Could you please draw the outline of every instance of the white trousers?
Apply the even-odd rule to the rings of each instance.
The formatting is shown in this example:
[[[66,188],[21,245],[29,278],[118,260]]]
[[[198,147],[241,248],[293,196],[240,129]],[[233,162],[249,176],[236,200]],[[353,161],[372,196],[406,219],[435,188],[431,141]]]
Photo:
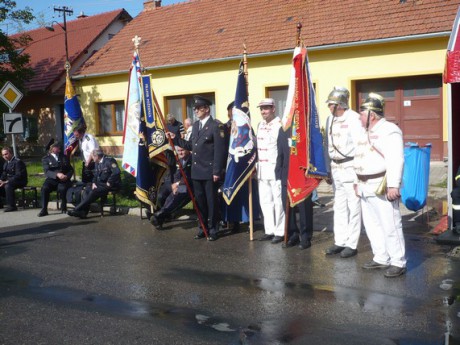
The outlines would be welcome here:
[[[399,267],[406,267],[405,248],[405,243],[402,228],[401,214],[399,207],[399,200],[391,202],[387,200],[385,196],[375,195],[362,195],[361,200],[362,212],[363,220],[367,235],[370,241],[374,257],[374,261],[381,264],[388,264]]]
[[[263,214],[264,226],[265,234],[271,235],[272,234],[278,236],[284,236],[285,213],[283,208],[281,196],[281,181],[260,179],[258,181],[260,206]]]
[[[352,249],[356,249],[358,244],[361,230],[361,203],[360,198],[356,196],[353,185],[353,176],[348,169],[333,169],[332,174],[334,185],[334,237],[335,245],[343,247],[348,247]]]

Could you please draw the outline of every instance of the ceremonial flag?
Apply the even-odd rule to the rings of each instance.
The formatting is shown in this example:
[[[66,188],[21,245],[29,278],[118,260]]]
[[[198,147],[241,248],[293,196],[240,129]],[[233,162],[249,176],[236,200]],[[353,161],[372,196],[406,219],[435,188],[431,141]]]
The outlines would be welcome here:
[[[138,153],[139,139],[139,129],[142,106],[141,89],[140,87],[141,71],[139,58],[136,50],[133,55],[133,60],[130,69],[128,89],[125,111],[124,130],[122,142],[124,146],[122,165],[123,169],[135,177],[137,176]]]
[[[255,139],[251,125],[248,99],[246,83],[243,66],[243,62],[240,62],[234,106],[232,110],[232,120],[229,144],[229,150],[226,173],[224,183],[222,188],[224,201],[229,205],[244,183],[251,175],[255,167],[257,157],[257,153]]]
[[[163,122],[160,118],[160,111],[157,107],[157,103],[151,85],[151,80],[150,76],[142,76],[142,104],[139,128],[138,161],[137,164],[136,189],[135,194],[140,201],[150,205],[153,210],[156,206],[157,195],[161,182],[162,178],[168,168],[167,161],[163,151],[168,148]]]
[[[64,104],[64,153],[68,158],[72,155],[78,145],[78,141],[73,133],[74,129],[78,128],[85,124],[85,122],[79,102],[72,84],[70,78],[68,71],[67,70],[66,79],[65,95]]]
[[[287,185],[288,195],[292,207],[306,199],[319,184],[322,178],[327,177],[327,171],[323,153],[323,144],[322,135],[320,131],[319,121],[315,98],[315,93],[311,79],[306,48],[296,47],[294,51],[293,66],[285,111],[283,117],[283,130],[291,129],[291,137],[289,141],[290,151],[289,169]]]

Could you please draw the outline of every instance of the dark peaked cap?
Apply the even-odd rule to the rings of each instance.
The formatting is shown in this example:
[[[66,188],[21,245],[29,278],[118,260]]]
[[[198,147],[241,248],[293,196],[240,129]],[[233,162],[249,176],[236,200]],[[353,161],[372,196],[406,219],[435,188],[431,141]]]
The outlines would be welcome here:
[[[203,106],[211,106],[212,102],[207,99],[203,97],[197,95],[195,96],[194,97],[194,102],[193,107],[195,108]]]

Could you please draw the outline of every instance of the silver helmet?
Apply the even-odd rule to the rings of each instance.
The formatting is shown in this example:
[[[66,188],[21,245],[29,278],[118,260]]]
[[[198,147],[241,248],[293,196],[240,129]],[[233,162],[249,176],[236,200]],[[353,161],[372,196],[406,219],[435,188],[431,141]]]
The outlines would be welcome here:
[[[349,103],[350,92],[344,87],[338,87],[336,86],[330,93],[326,102],[328,104],[334,104],[338,105],[344,109],[348,109],[349,107],[348,103]]]

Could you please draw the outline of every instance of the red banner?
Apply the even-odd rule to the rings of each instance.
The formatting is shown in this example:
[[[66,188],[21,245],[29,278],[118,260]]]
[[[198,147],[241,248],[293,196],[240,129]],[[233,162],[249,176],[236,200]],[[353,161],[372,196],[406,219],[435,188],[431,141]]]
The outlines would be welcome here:
[[[460,81],[460,51],[455,50],[457,51],[449,51],[447,52],[445,69],[444,74],[444,83],[459,83]]]
[[[309,116],[311,115],[310,102],[311,83],[307,79],[307,74],[305,62],[306,60],[306,49],[302,49],[294,58],[293,61],[295,73],[295,87],[292,125],[292,133],[290,145],[290,154],[289,169],[287,185],[289,199],[292,207],[306,199],[319,184],[320,179],[307,177],[307,173],[309,166],[309,155],[310,139],[308,134],[310,131],[309,127],[310,121]]]

